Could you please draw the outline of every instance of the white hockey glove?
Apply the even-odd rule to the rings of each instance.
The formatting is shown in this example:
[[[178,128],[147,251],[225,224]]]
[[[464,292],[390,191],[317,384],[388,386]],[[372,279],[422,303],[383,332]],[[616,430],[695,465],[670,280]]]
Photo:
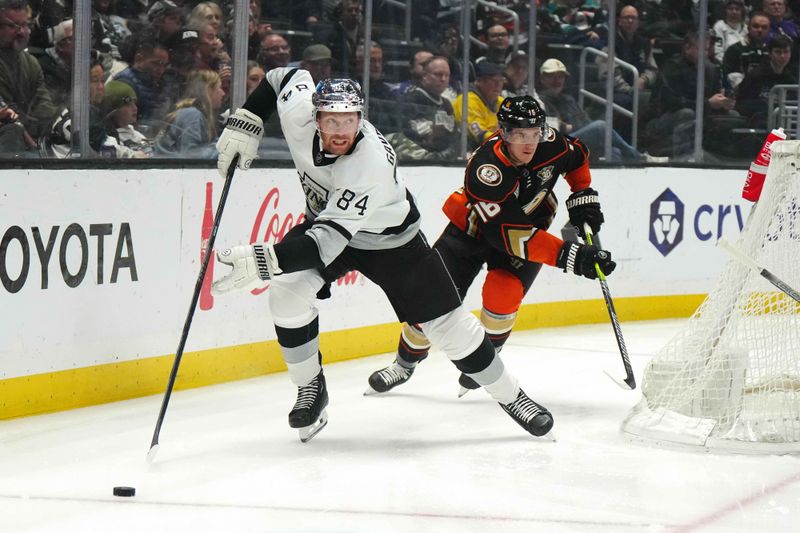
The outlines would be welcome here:
[[[222,263],[232,267],[232,271],[227,275],[214,282],[211,289],[213,295],[219,295],[227,293],[233,290],[250,289],[259,285],[261,281],[266,281],[282,273],[272,245],[268,244],[258,244],[256,245],[240,245],[217,252],[217,259]]]
[[[217,167],[220,174],[224,179],[227,175],[228,169],[235,155],[239,154],[238,168],[248,170],[252,162],[257,156],[258,146],[263,134],[263,123],[262,119],[249,111],[240,108],[228,118],[226,125],[216,144],[218,155]]]

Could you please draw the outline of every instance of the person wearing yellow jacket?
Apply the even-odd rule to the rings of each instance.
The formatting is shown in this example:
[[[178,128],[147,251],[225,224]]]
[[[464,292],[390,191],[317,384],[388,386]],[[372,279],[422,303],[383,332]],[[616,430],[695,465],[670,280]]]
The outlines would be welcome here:
[[[504,84],[503,66],[485,59],[475,63],[475,81],[468,91],[468,109],[467,118],[468,146],[471,151],[498,130],[497,111],[503,99],[500,95]],[[463,94],[460,94],[453,103],[454,112],[456,123],[462,123],[462,108]]]

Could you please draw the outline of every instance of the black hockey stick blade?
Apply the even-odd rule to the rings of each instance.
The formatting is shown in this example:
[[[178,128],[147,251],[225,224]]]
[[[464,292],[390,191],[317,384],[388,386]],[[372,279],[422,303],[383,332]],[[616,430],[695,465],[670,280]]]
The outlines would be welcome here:
[[[738,248],[722,237],[718,242],[718,245],[727,251],[737,260],[760,275],[780,290],[795,300],[800,302],[800,293],[794,289],[781,279],[766,269],[761,267],[758,263]]]
[[[613,302],[604,274],[596,262],[595,267],[603,294],[607,309],[623,364],[626,375],[623,381],[616,378],[609,373],[605,372],[617,385],[626,390],[634,390],[636,386],[635,378],[627,349]],[[584,229],[587,243],[592,246],[592,236],[591,229],[588,224],[584,224]]]
[[[225,181],[215,216],[205,255],[203,259],[191,302],[183,328],[164,396],[147,456],[148,463],[153,463],[159,448],[159,438],[161,429],[177,376],[178,370],[183,354],[189,331],[202,288],[203,281],[213,252],[216,236],[225,204],[239,158],[239,154],[235,155],[228,168]]]

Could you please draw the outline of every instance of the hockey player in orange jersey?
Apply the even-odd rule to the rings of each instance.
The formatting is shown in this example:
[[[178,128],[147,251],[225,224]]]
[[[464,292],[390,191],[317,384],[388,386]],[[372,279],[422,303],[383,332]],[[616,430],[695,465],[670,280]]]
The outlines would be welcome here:
[[[442,208],[450,221],[433,247],[440,252],[462,298],[485,263],[488,270],[482,293],[481,321],[498,353],[509,336],[522,300],[544,263],[592,280],[596,277],[595,262],[607,276],[616,266],[609,252],[588,245],[564,241],[547,231],[558,206],[552,187],[562,175],[572,191],[566,202],[571,222],[583,236],[584,222],[596,233],[604,221],[597,192],[592,188],[587,149],[579,139],[563,135],[547,126],[544,112],[531,96],[505,98],[497,113],[500,128],[475,151],[466,168],[464,187],[452,193]],[[395,363],[370,375],[367,394],[385,392],[409,380],[416,365],[427,356],[430,346],[427,338],[416,324],[404,323]],[[460,395],[479,386],[476,381],[462,373],[459,379],[461,387]]]

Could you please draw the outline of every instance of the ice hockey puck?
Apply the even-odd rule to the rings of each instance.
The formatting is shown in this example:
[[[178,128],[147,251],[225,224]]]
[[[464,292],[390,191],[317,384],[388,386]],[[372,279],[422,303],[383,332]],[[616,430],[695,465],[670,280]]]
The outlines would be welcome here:
[[[118,486],[113,488],[113,495],[121,497],[131,497],[135,496],[135,488],[126,486]]]

